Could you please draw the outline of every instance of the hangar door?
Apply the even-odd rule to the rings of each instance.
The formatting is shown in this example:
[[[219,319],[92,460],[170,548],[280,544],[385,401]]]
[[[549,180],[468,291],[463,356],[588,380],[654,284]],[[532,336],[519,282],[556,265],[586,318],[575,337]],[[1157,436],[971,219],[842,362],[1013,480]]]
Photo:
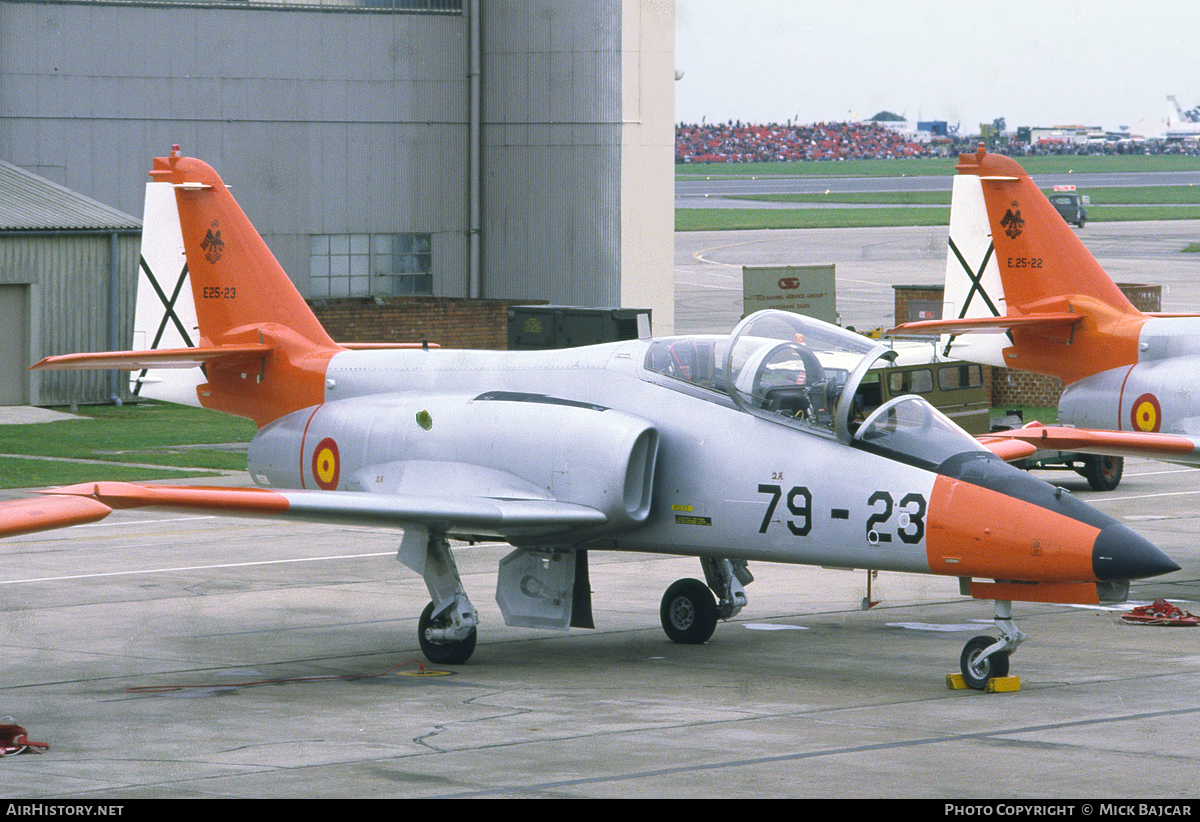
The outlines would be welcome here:
[[[28,403],[29,328],[28,285],[0,285],[0,327],[5,330],[6,343],[0,349],[0,405],[22,405]]]

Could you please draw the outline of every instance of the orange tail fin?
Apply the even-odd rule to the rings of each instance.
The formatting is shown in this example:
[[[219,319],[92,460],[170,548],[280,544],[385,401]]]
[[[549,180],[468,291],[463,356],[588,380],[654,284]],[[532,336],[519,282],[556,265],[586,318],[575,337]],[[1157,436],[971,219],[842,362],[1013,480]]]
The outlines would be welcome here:
[[[213,168],[196,159],[182,157],[176,148],[169,157],[155,158],[151,178],[174,186],[197,317],[201,348],[265,345],[271,350],[262,356],[239,361],[217,360],[206,365],[207,382],[196,389],[202,406],[253,419],[260,426],[290,412],[321,403],[324,399],[325,374],[330,358],[341,348],[331,340]]]
[[[1062,377],[1068,383],[1097,372],[1137,362],[1138,332],[1146,317],[1132,305],[1020,165],[1006,156],[988,154],[981,145],[977,153],[959,155],[958,173],[979,176],[1008,315],[1029,318],[1057,318],[1053,322],[1011,328],[1012,346],[1004,351],[1006,366]],[[1061,317],[1073,313],[1083,318],[1076,324],[1061,325]]]

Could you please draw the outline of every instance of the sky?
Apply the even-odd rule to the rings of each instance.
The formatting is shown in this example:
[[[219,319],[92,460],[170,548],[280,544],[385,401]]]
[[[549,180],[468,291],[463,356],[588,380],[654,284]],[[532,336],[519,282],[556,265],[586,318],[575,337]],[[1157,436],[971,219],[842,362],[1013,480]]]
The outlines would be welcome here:
[[[970,133],[1002,116],[1010,130],[1019,126],[1096,125],[1110,130],[1165,118],[1168,95],[1175,95],[1185,110],[1200,106],[1200,2],[1193,0],[1003,0],[983,3],[960,0],[676,0],[676,87],[676,122],[810,122],[867,119],[883,109],[920,120],[945,120]]]

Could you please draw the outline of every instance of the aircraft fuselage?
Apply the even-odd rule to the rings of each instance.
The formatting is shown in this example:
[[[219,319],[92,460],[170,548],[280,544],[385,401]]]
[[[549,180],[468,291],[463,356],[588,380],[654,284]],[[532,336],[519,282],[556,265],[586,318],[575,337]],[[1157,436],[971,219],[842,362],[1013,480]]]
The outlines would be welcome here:
[[[1143,322],[1138,341],[1138,361],[1132,365],[1109,369],[1081,379],[1067,386],[1060,400],[1060,420],[1077,427],[1142,432],[1158,432],[1200,437],[1200,345],[1200,318],[1161,318],[1151,317]]]
[[[465,495],[554,499],[601,509],[608,521],[568,533],[509,540],[520,544],[602,548],[966,576],[1014,576],[1014,557],[1028,557],[1028,578],[1073,582],[1129,576],[1099,569],[1094,556],[1100,531],[1143,542],[1124,527],[1004,463],[962,436],[964,454],[946,467],[841,444],[831,433],[803,430],[746,413],[721,392],[662,376],[644,367],[648,342],[633,341],[564,351],[506,352],[420,350],[346,352],[335,355],[327,371],[326,404],[292,413],[263,428],[249,450],[251,475],[265,487],[359,491],[396,495],[450,491]]]

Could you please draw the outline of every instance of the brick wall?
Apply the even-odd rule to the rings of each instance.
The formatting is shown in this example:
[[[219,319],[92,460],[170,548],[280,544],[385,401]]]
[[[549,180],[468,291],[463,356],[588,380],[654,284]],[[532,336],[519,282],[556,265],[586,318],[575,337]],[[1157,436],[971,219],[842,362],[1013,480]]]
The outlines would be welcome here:
[[[397,298],[342,298],[307,301],[328,334],[337,342],[431,342],[446,348],[507,349],[507,323],[509,305],[545,304],[545,300],[479,300],[423,297]]]
[[[1013,406],[1057,407],[1065,384],[1058,378],[1009,368],[987,367],[991,373],[988,385],[990,392],[990,406],[998,408]]]

